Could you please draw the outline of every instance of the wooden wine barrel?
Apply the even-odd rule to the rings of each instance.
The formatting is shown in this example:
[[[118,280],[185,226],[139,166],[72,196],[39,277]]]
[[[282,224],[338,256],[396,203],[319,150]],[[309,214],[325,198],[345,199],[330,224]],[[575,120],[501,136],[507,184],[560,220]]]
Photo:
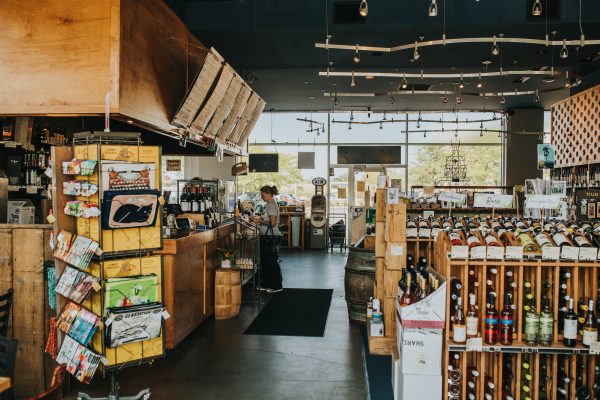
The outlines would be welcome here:
[[[225,269],[216,269],[215,280],[215,319],[220,320],[232,318],[238,316],[240,311],[241,297],[241,289],[240,270],[236,268],[229,268]]]
[[[349,320],[354,323],[361,324],[366,324],[366,311],[368,298],[373,296],[373,291],[375,275],[375,251],[363,248],[349,247],[347,262],[345,268],[345,296],[348,308]]]

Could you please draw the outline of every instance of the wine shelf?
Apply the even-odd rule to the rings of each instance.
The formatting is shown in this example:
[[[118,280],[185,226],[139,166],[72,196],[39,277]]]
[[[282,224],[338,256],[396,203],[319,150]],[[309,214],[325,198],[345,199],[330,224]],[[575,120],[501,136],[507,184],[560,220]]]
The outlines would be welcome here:
[[[530,346],[523,342],[514,341],[512,345],[501,345],[497,344],[493,345],[483,345],[481,351],[477,350],[469,350],[468,352],[482,353],[502,353],[511,354],[528,353],[532,354],[563,355],[590,355],[590,349],[578,343],[576,347],[567,347],[559,343],[554,343],[548,346],[539,345],[537,346]],[[467,352],[467,346],[462,343],[458,344],[451,340],[448,340],[448,351],[455,352]]]

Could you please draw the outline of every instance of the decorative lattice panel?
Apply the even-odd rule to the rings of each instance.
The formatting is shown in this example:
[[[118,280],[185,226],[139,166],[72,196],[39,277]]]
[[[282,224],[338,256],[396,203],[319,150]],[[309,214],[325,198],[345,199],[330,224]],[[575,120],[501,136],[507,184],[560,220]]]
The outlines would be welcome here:
[[[552,122],[551,126],[552,142],[555,147],[556,155],[555,163],[556,167],[564,167],[596,163],[600,163],[600,86],[596,86],[552,106]]]

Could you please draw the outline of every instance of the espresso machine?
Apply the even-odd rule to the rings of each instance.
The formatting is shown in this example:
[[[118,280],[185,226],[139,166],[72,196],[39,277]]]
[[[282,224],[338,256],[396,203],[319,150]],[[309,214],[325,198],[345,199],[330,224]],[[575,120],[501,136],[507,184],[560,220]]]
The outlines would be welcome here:
[[[310,229],[309,232],[310,238],[309,240],[311,249],[327,249],[327,233],[328,229],[327,208],[327,200],[323,192],[323,188],[326,183],[325,178],[315,178],[312,182],[315,187],[315,195],[312,196],[311,201]]]

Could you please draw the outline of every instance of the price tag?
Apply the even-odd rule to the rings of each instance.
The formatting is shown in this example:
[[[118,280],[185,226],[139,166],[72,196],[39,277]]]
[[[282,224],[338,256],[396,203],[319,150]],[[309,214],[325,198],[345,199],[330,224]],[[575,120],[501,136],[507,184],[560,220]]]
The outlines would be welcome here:
[[[482,193],[474,193],[474,208],[513,208],[513,195],[505,195]]]
[[[469,254],[469,250],[468,246],[452,246],[451,251],[451,255],[450,255],[452,259],[468,259]]]
[[[19,191],[19,186],[13,185],[8,185],[8,191],[10,192]]]
[[[470,259],[485,259],[486,257],[486,247],[484,246],[476,246],[471,249]]]
[[[416,228],[410,228],[406,229],[406,236],[409,238],[413,238],[418,237],[418,229]]]
[[[561,200],[561,195],[532,195],[527,196],[525,203],[525,208],[534,209],[555,209],[559,208]]]
[[[559,260],[560,256],[560,248],[558,247],[543,247],[542,250],[542,259],[545,260]]]
[[[504,247],[496,246],[488,246],[487,249],[487,259],[500,260],[504,259],[504,251],[505,251]]]
[[[431,230],[427,228],[420,228],[419,231],[419,237],[424,238],[430,238],[431,236]]]
[[[96,283],[95,280],[92,284],[92,286],[93,290],[97,292],[101,290],[101,286],[100,286],[97,281]]]
[[[577,247],[569,246],[565,246],[562,248],[561,257],[562,259],[571,260],[578,260],[579,258],[579,248]]]
[[[581,247],[580,249],[579,256],[579,260],[586,261],[595,261],[597,258],[598,254],[598,250],[597,248],[589,247]]]
[[[505,257],[506,259],[510,259],[517,260],[523,259],[523,248],[520,246],[507,246],[506,248]]]
[[[440,201],[452,202],[457,205],[461,205],[465,203],[466,201],[466,196],[464,193],[460,193],[451,191],[445,191],[441,193],[437,196]]]
[[[399,189],[390,187],[388,189],[387,187],[386,200],[386,204],[399,204]]]
[[[466,346],[466,351],[469,352],[473,351],[478,352],[482,352],[483,350],[483,344],[482,339],[483,338],[479,337],[477,338],[473,338],[467,339]]]
[[[596,341],[594,341],[590,343],[589,352],[590,355],[596,355],[600,354],[600,342]]]
[[[405,253],[404,252],[403,246],[395,245],[391,245],[390,250],[392,256],[401,256]]]
[[[97,256],[101,256],[103,254],[103,250],[98,246],[96,250],[95,249],[95,253]]]
[[[16,148],[17,146],[17,142],[13,141],[8,141],[4,142],[5,147],[8,148]]]
[[[170,318],[170,315],[166,309],[162,312],[163,319],[166,320]]]
[[[435,239],[439,234],[442,230],[443,229],[437,228],[432,228],[431,231],[431,237]]]
[[[37,194],[38,190],[38,187],[34,185],[27,185],[26,188],[26,193],[29,194]]]
[[[56,222],[56,218],[53,214],[49,214],[46,219],[49,224],[54,224],[52,223]]]

